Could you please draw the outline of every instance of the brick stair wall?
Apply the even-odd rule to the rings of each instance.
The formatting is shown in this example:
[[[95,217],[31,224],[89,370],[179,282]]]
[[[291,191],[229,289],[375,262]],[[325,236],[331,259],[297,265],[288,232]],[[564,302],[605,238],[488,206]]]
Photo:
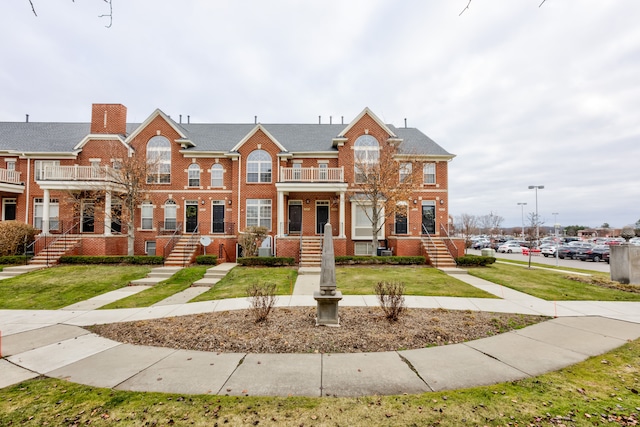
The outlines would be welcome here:
[[[302,237],[302,245],[300,257],[300,267],[320,267],[322,259],[322,237]]]

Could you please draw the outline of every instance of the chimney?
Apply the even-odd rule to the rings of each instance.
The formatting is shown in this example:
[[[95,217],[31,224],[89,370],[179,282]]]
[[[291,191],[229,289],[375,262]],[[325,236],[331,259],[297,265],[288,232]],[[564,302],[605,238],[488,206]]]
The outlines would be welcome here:
[[[404,118],[404,127],[407,128],[407,120],[408,119]]]
[[[180,114],[179,117],[179,124],[182,124],[182,114]]]
[[[190,115],[187,115],[187,124],[190,124]]]
[[[329,119],[329,124],[332,124],[332,116],[330,116]]]
[[[318,116],[318,120],[319,118],[318,123],[319,124],[321,124],[321,116]]]
[[[257,124],[257,116],[258,115],[254,116],[254,124]]]
[[[26,114],[26,123],[29,123],[29,114]]]
[[[344,125],[344,116],[341,116],[341,124]]]
[[[91,134],[126,134],[126,114],[127,110],[125,106],[121,104],[93,104],[92,107]]]

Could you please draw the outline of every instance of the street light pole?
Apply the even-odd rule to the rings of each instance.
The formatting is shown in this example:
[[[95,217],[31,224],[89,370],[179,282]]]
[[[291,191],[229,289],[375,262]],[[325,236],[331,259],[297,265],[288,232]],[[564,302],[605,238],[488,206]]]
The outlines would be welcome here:
[[[525,202],[518,202],[517,205],[521,206],[522,210],[522,230],[521,232],[522,238],[524,241],[524,206],[528,204]]]
[[[535,204],[536,209],[535,213],[536,217],[535,216],[536,224],[536,243],[539,244],[539,226],[538,205],[538,199],[537,192],[538,194],[538,189],[544,189],[544,185],[531,185],[527,187],[529,188],[527,189],[535,189]]]
[[[555,212],[551,214],[554,216],[554,225],[555,237],[556,249],[555,253],[556,257],[556,265],[558,268],[559,264],[559,256],[558,252],[559,246],[559,225],[557,222],[557,215],[559,215],[559,213]]]

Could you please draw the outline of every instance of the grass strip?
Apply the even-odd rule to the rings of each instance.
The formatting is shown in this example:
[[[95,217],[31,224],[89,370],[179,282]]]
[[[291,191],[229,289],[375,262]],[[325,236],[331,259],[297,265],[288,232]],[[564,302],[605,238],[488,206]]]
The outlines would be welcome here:
[[[611,289],[591,284],[584,283],[567,278],[570,274],[563,274],[553,271],[538,269],[530,269],[502,263],[498,263],[485,267],[468,269],[469,274],[516,290],[540,298],[550,301],[579,300],[586,301],[592,300],[605,301],[640,301],[640,294]]]
[[[145,277],[151,269],[146,266],[119,266],[76,265],[72,266],[57,266],[35,271],[0,281],[0,309],[58,309],[126,286],[133,280]]]
[[[297,276],[297,269],[285,267],[239,267],[234,268],[208,291],[193,299],[191,302],[206,301],[219,299],[245,297],[248,296],[246,292],[248,287],[254,284],[276,284],[276,295],[291,295]]]

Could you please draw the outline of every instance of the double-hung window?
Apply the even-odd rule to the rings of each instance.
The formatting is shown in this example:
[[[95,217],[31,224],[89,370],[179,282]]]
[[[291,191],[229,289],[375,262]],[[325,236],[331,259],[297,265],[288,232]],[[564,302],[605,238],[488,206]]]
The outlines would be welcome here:
[[[211,187],[223,187],[223,176],[224,170],[222,165],[218,164],[213,164],[211,168]]]
[[[399,166],[399,181],[402,183],[406,181],[411,176],[412,172],[412,163],[410,162],[401,162]]]
[[[435,184],[436,180],[436,178],[435,163],[425,163],[423,169],[423,182],[426,184]]]
[[[272,199],[247,199],[246,220],[246,227],[255,226],[262,226],[271,231],[272,205]]]
[[[141,229],[146,230],[153,230],[153,206],[150,202],[146,202],[141,205]]]
[[[191,187],[199,187],[200,185],[200,167],[196,164],[191,164],[188,169],[188,186]]]

